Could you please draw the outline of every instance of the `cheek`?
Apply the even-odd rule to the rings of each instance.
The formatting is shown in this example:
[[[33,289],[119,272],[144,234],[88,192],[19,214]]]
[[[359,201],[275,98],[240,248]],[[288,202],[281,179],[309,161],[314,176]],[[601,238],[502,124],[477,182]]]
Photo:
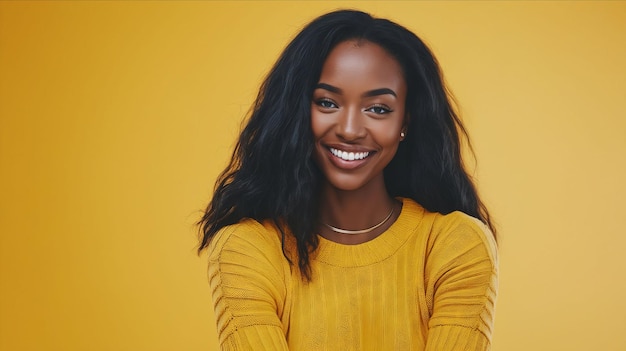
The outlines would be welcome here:
[[[388,125],[378,129],[375,133],[371,133],[371,134],[375,141],[380,145],[384,147],[391,147],[399,145],[400,139],[401,125],[395,123],[392,125]]]
[[[383,137],[386,141],[387,144],[392,144],[400,141],[400,129],[395,126],[394,127],[388,128],[385,133]]]
[[[315,111],[312,108],[311,115],[311,129],[314,137],[316,141],[323,136],[325,132],[328,127],[328,123],[323,120],[325,119],[321,117],[323,116],[319,116],[319,112]]]

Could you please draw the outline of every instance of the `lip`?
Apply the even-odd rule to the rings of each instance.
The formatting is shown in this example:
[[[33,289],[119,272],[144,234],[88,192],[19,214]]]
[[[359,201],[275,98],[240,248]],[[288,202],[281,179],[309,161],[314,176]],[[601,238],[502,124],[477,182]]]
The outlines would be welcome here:
[[[331,163],[338,168],[346,170],[352,170],[358,168],[367,163],[370,159],[376,152],[376,151],[356,145],[323,145],[327,156]],[[349,160],[345,160],[336,156],[331,152],[331,148],[347,152],[351,152],[355,153],[366,152],[370,154],[362,159]]]
[[[359,145],[352,144],[332,143],[323,143],[321,144],[325,149],[332,148],[337,149],[342,151],[351,152],[375,152],[375,150]]]

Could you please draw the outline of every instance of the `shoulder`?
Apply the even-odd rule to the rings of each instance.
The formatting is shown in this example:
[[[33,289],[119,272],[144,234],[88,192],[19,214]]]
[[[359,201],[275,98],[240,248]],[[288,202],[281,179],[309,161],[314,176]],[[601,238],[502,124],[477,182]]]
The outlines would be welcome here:
[[[488,259],[494,267],[497,265],[497,246],[494,235],[488,227],[478,219],[459,211],[455,211],[448,214],[428,213],[425,217],[430,217],[432,225],[430,235],[428,241],[429,252],[436,252],[442,256],[475,255]]]
[[[416,233],[414,239],[426,246],[426,253],[449,254],[453,255],[472,248],[477,248],[495,264],[497,260],[497,247],[494,235],[488,227],[478,219],[459,211],[443,214],[429,211],[412,199],[402,197],[403,207],[401,218],[406,230]]]
[[[224,227],[213,237],[208,247],[209,261],[219,261],[224,254],[240,254],[253,257],[250,258],[262,258],[257,256],[263,256],[264,259],[274,261],[282,257],[282,252],[281,235],[277,228],[268,221],[261,223],[253,219],[245,219],[237,223]]]

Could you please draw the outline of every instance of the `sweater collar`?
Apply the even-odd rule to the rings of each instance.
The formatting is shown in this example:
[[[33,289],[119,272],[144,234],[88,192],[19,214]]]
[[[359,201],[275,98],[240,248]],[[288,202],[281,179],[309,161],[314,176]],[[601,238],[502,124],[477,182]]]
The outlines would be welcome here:
[[[397,219],[387,230],[377,237],[369,241],[355,245],[349,245],[337,243],[324,238],[318,235],[319,241],[319,246],[312,259],[329,265],[343,267],[356,267],[370,265],[385,260],[396,252],[407,240],[415,231],[424,214],[424,209],[412,200],[407,198],[399,198],[402,202],[402,209]]]

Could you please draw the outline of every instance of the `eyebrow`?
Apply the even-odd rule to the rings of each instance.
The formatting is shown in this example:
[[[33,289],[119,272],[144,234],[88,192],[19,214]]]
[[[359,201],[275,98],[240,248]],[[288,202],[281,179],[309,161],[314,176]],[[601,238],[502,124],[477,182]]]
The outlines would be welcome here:
[[[388,88],[380,88],[365,92],[361,97],[372,97],[382,95],[389,94],[397,98],[397,94],[392,90]],[[324,83],[318,83],[314,89],[322,89],[338,94],[342,94],[342,90],[340,88]]]

